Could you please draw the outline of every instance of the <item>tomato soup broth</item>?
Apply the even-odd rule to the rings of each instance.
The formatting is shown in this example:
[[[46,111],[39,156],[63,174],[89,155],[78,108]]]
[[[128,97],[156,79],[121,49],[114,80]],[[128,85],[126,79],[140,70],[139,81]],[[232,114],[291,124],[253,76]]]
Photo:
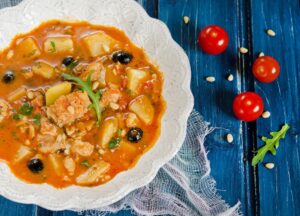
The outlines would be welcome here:
[[[1,78],[0,87],[0,158],[8,164],[14,174],[21,179],[29,183],[47,183],[59,188],[75,185],[86,186],[95,186],[111,180],[115,175],[132,167],[143,153],[153,145],[159,136],[160,130],[161,117],[165,109],[165,103],[162,97],[163,76],[156,66],[150,63],[144,51],[133,44],[122,31],[112,27],[93,25],[86,22],[66,22],[54,20],[43,23],[31,32],[16,36],[8,47],[0,53],[0,74]]]

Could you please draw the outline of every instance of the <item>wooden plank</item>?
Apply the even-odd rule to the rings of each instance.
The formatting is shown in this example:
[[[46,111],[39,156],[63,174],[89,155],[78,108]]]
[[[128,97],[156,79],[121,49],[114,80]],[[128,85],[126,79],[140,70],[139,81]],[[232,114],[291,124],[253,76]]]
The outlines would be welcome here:
[[[192,69],[192,90],[195,97],[195,107],[204,117],[208,121],[214,126],[219,128],[207,138],[207,147],[210,152],[209,157],[212,169],[211,174],[216,179],[218,193],[231,205],[235,204],[239,199],[242,203],[242,210],[246,213],[252,215],[253,192],[250,190],[253,186],[252,179],[252,169],[249,169],[248,163],[244,164],[243,160],[244,148],[246,155],[251,135],[241,136],[248,131],[246,125],[242,124],[233,117],[231,106],[234,96],[240,91],[247,88],[250,82],[245,77],[247,69],[244,57],[239,58],[237,48],[242,44],[249,41],[243,39],[247,32],[246,18],[247,6],[243,1],[212,1],[200,0],[196,1],[188,0],[183,1],[165,0],[160,0],[158,9],[159,13],[159,18],[167,24],[174,38],[186,51],[191,63]],[[230,40],[229,46],[225,53],[215,56],[207,55],[201,52],[198,46],[197,41],[198,34],[200,29],[209,24],[216,24],[225,28],[229,34]],[[228,144],[224,139],[224,135],[229,132],[236,138],[233,144]],[[205,81],[205,76],[214,76],[217,82],[209,83]],[[182,22],[182,18],[185,14],[190,17],[190,22],[187,26]],[[229,73],[233,74],[236,79],[232,82],[227,82],[226,77]]]
[[[300,100],[299,96],[300,90],[300,43],[298,38],[300,33],[300,2],[291,0],[281,1],[264,0],[266,1],[252,1],[252,23],[253,45],[254,53],[263,51],[266,54],[274,57],[280,62],[281,68],[281,73],[279,79],[272,83],[266,84],[255,82],[255,89],[264,97],[266,110],[271,112],[271,119],[261,119],[257,121],[257,134],[266,136],[271,131],[277,131],[284,122],[289,123],[291,128],[286,137],[281,143],[277,153],[276,157],[269,155],[265,158],[265,162],[274,162],[276,167],[272,170],[268,170],[259,164],[260,212],[261,215],[300,215],[300,210],[299,206],[300,202],[300,161],[299,157],[300,153],[300,139],[299,135],[300,129]],[[270,37],[264,32],[271,27],[276,33],[276,37]],[[255,54],[252,59],[255,59]],[[260,146],[263,143],[259,142]]]
[[[36,215],[37,207],[33,205],[31,205],[19,204],[6,199],[1,196],[0,197],[0,215],[11,216],[31,215]]]

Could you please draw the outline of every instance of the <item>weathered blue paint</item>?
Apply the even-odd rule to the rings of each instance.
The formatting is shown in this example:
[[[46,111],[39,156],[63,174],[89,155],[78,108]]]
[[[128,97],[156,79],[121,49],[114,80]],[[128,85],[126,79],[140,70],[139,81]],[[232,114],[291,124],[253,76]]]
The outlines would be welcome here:
[[[300,43],[297,37],[300,33],[300,3],[296,0],[280,0],[276,1],[268,0],[261,1],[233,0],[226,1],[220,0],[137,0],[152,17],[158,18],[167,24],[174,38],[185,50],[190,60],[192,68],[192,80],[191,87],[195,97],[195,107],[212,126],[219,127],[208,138],[206,144],[212,169],[211,174],[216,179],[218,192],[231,206],[240,200],[242,204],[242,210],[245,215],[300,215],[300,143],[299,139],[300,123]],[[239,121],[232,116],[231,104],[235,94],[242,91],[255,91],[261,94],[265,101],[265,106],[272,114],[270,119],[260,119],[256,122],[247,124]],[[267,170],[260,164],[256,170],[251,167],[251,159],[253,155],[253,150],[262,143],[258,137],[279,129],[284,122],[291,124],[291,128],[286,137],[280,146],[276,157],[268,155],[264,161],[269,162],[274,162],[276,167],[272,170]],[[225,53],[217,56],[212,56],[202,53],[197,44],[198,33],[201,28],[210,24],[220,25],[226,29],[230,38],[229,46]],[[275,83],[265,84],[255,81],[251,73],[251,66],[257,55],[261,51],[278,59],[281,65],[281,75]],[[70,211],[58,212],[53,212],[31,205],[16,204],[1,197],[0,202],[0,215],[35,215],[74,216],[79,214]],[[5,7],[17,4],[21,0],[0,1],[0,7]],[[230,132],[235,137],[233,144],[227,144],[223,137]],[[242,46],[247,47],[250,52],[244,55],[238,54],[238,48]],[[267,35],[265,29],[272,28],[276,33],[276,37],[272,38]],[[216,82],[210,84],[204,80],[207,75],[216,77]],[[181,19],[186,15],[190,17],[190,23],[186,26]],[[226,79],[228,74],[234,74],[234,81],[229,83]],[[122,211],[115,215],[131,215],[131,211]]]

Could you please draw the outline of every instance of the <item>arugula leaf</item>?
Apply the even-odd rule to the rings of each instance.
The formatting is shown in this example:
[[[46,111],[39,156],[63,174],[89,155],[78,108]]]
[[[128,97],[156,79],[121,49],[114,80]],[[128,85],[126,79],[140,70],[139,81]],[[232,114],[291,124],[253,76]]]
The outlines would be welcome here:
[[[33,118],[33,123],[37,125],[40,125],[41,114],[36,114]]]
[[[62,73],[61,76],[66,80],[72,81],[79,86],[82,90],[86,91],[88,95],[92,101],[92,106],[94,109],[96,113],[97,117],[97,125],[99,128],[100,124],[101,118],[101,113],[102,109],[100,106],[99,99],[100,101],[100,93],[98,92],[93,92],[92,87],[91,80],[91,76],[92,74],[89,75],[86,82],[77,77],[70,74]]]
[[[260,163],[264,161],[263,160],[267,152],[269,151],[274,155],[276,155],[276,150],[279,146],[279,141],[284,138],[287,131],[290,127],[288,124],[286,124],[277,132],[272,132],[269,134],[273,137],[272,138],[262,137],[262,139],[265,143],[265,145],[259,148],[257,152],[257,153],[252,160],[252,166],[254,166],[260,162]]]
[[[112,149],[116,148],[119,144],[121,140],[120,138],[112,138],[109,143],[108,145],[109,149]]]
[[[83,167],[84,166],[88,168],[92,166],[91,165],[88,160],[85,160],[80,163]]]
[[[50,41],[52,49],[51,52],[54,52],[52,53],[56,52],[56,45],[54,41]]]
[[[19,110],[21,114],[26,115],[31,115],[33,110],[33,107],[27,102],[25,103],[21,106],[20,110]]]

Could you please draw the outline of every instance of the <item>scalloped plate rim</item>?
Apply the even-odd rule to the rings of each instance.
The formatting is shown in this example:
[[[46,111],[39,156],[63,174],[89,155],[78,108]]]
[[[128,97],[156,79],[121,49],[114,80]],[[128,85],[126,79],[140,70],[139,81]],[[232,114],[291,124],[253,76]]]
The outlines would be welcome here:
[[[137,10],[142,13],[146,20],[148,20],[152,23],[159,24],[167,33],[166,37],[170,40],[170,43],[174,49],[177,49],[186,65],[186,73],[184,77],[182,85],[182,89],[185,90],[186,95],[188,98],[187,103],[184,110],[180,114],[180,118],[185,120],[181,122],[180,129],[181,135],[178,142],[178,144],[180,140],[180,144],[173,148],[171,153],[160,158],[155,162],[157,166],[151,166],[151,174],[147,176],[144,181],[138,181],[139,184],[134,186],[129,184],[130,187],[123,189],[121,193],[117,193],[108,201],[99,203],[99,199],[95,200],[87,206],[81,206],[80,203],[73,203],[68,200],[68,204],[63,206],[57,206],[55,207],[41,201],[32,197],[32,199],[23,199],[21,200],[16,198],[10,194],[6,194],[4,189],[4,191],[0,189],[0,194],[6,198],[13,201],[20,203],[29,204],[34,204],[50,210],[76,210],[76,211],[94,208],[98,208],[107,205],[111,204],[121,199],[128,194],[134,190],[143,186],[151,182],[155,177],[160,168],[175,156],[175,155],[179,150],[184,140],[186,133],[187,124],[187,120],[193,108],[194,104],[194,98],[191,91],[190,87],[191,79],[191,69],[189,61],[187,56],[182,48],[174,41],[168,28],[163,22],[157,19],[150,17],[140,4],[132,0],[126,0],[131,1]],[[0,9],[0,13],[6,12],[12,10],[16,10],[24,7],[29,0],[25,0],[14,6],[8,7]],[[52,187],[54,191],[58,189]],[[131,168],[134,169],[135,167]]]

